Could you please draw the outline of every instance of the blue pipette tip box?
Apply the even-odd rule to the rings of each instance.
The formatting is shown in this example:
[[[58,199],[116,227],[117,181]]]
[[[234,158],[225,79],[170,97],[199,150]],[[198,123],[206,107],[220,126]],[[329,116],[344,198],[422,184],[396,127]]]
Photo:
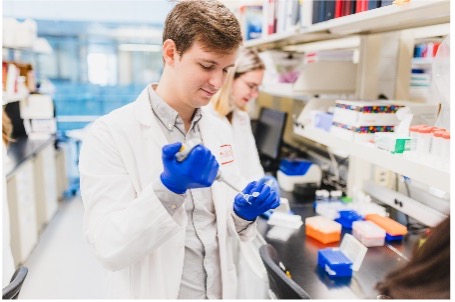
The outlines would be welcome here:
[[[346,233],[339,248],[329,248],[318,250],[318,265],[324,269],[330,278],[347,277],[351,277],[354,271],[359,270],[368,249],[360,242],[351,235]]]
[[[399,241],[403,239],[403,235],[398,235],[394,236],[387,233],[386,232],[385,241]]]
[[[341,224],[343,228],[348,229],[352,229],[352,225],[354,221],[364,220],[362,219],[364,218],[355,211],[351,210],[342,210],[340,211],[339,212],[339,217],[335,219],[335,221]]]

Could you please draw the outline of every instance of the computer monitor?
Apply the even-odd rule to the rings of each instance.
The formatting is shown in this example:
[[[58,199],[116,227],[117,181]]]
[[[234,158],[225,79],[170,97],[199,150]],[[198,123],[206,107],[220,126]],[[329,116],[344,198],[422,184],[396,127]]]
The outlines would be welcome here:
[[[288,113],[268,108],[261,108],[260,114],[257,123],[255,136],[257,149],[264,167],[267,171],[267,169],[264,165],[270,165],[271,161],[276,162],[279,160],[283,134],[285,127]]]

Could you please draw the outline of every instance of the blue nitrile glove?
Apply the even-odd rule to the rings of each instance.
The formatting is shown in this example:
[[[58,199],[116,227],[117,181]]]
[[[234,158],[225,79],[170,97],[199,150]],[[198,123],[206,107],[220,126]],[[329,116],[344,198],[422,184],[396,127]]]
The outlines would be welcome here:
[[[277,180],[274,176],[270,175],[265,175],[265,176],[261,178],[258,182],[267,184],[269,186],[277,193],[278,197],[280,197],[280,189],[279,184]]]
[[[251,195],[255,192],[259,192],[259,196],[256,197],[250,196],[249,201],[251,204],[247,203],[247,202],[241,194],[239,194],[235,197],[234,204],[233,208],[235,213],[240,217],[244,219],[249,221],[253,221],[260,215],[270,209],[274,209],[278,207],[280,203],[280,200],[275,191],[271,189],[268,185],[254,181],[249,183],[246,188],[241,192]]]
[[[164,170],[160,176],[162,183],[171,191],[178,194],[183,194],[188,189],[210,187],[215,180],[219,167],[219,165],[212,153],[205,147],[201,145],[194,147],[185,159],[181,162],[177,161],[175,155],[181,147],[181,142],[165,145],[162,149],[162,158]]]

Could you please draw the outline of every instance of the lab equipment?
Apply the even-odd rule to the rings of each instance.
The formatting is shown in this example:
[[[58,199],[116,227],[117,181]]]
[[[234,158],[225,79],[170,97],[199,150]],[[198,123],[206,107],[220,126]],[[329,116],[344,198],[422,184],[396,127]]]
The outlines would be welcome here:
[[[275,239],[279,240],[286,241],[298,230],[303,223],[300,215],[295,215],[288,212],[286,213],[275,210],[271,215],[267,223],[273,226],[267,233],[266,237],[270,239]]]
[[[364,218],[355,211],[351,210],[340,210],[339,213],[339,217],[335,219],[335,221],[341,224],[343,228],[348,229],[352,229],[352,224],[354,223],[352,222],[364,220],[362,219]]]
[[[334,220],[340,217],[340,211],[345,210],[349,210],[351,207],[340,201],[336,201],[338,202],[319,202],[315,204],[315,212],[318,214],[331,220]]]
[[[262,108],[258,120],[255,136],[256,144],[261,161],[261,163],[266,171],[273,170],[274,164],[278,161],[282,144],[282,140],[287,118],[287,114],[288,113],[268,108]]]
[[[376,214],[370,214],[365,216],[365,220],[369,220],[373,222],[380,227],[385,230],[386,234],[385,239],[387,241],[391,241],[402,240],[403,236],[407,234],[407,230],[406,226],[403,225],[388,217],[383,217]]]
[[[198,139],[194,139],[190,140],[185,143],[181,143],[181,146],[179,150],[175,155],[177,161],[181,162],[187,158],[192,149],[201,144],[201,141]],[[251,194],[246,194],[242,192],[242,190],[237,187],[229,181],[224,177],[223,177],[222,173],[220,169],[218,169],[215,179],[216,180],[224,183],[238,193],[242,195],[246,202],[251,205],[252,203],[249,201],[250,197],[257,197],[259,196],[259,192],[254,192]]]
[[[352,225],[353,233],[354,237],[355,237],[367,247],[379,246],[383,246],[385,241],[385,236],[386,234],[384,230],[374,223],[370,221],[355,221]]]
[[[360,242],[353,236],[349,234],[345,234],[339,248],[326,248],[318,251],[318,265],[323,268],[328,274],[330,278],[345,277],[352,277],[353,271],[358,271],[367,252],[368,248]]]
[[[318,184],[314,183],[305,183],[301,184],[295,184],[294,188],[293,193],[296,199],[294,200],[298,203],[305,202],[312,202],[315,198],[315,193],[319,187]]]
[[[267,223],[270,225],[280,226],[282,227],[294,229],[298,229],[303,223],[300,215],[295,215],[287,213],[280,212],[278,211],[274,211],[274,212],[270,217]]]
[[[319,186],[321,182],[322,176],[322,171],[320,167],[312,162],[308,160],[300,159],[285,159],[281,160],[279,169],[277,173],[277,177],[281,188],[285,191],[293,191],[296,184],[309,183],[315,183]]]
[[[306,235],[315,239],[325,244],[339,241],[341,237],[341,231],[342,227],[339,223],[322,216],[312,216],[314,217],[309,217],[305,219],[305,231]]]
[[[208,149],[201,145],[198,145],[194,148],[198,148],[198,152],[192,152],[191,154],[187,154],[186,161],[177,163],[174,159],[176,155],[182,147],[182,143],[175,143],[173,144],[167,145],[162,148],[162,158],[164,170],[160,176],[162,183],[171,191],[178,194],[183,194],[188,189],[210,187],[214,182],[219,169],[219,165],[215,158]],[[199,169],[194,169],[194,167],[199,167]]]

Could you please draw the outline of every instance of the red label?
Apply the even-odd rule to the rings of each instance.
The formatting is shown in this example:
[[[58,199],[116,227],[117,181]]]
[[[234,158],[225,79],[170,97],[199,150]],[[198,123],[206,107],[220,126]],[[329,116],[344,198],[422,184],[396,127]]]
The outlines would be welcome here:
[[[230,163],[234,161],[234,155],[233,150],[231,145],[222,145],[221,147],[220,145],[220,150],[219,154],[220,160],[220,164],[222,165]]]

